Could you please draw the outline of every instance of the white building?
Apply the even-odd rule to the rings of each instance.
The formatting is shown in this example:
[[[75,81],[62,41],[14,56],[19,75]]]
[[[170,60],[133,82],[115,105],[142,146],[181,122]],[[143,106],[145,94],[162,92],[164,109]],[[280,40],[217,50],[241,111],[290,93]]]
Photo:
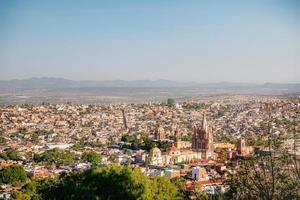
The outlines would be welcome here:
[[[193,167],[192,170],[192,178],[195,180],[199,181],[208,180],[208,178],[207,173],[205,168],[201,167]]]
[[[159,148],[155,147],[156,148],[151,149],[150,153],[149,157],[150,155],[150,165],[161,166],[163,165],[163,161],[161,152]]]
[[[57,144],[51,144],[47,143],[49,144],[45,144],[44,148],[50,150],[56,148],[62,149],[66,149],[74,145],[72,144],[65,143]]]

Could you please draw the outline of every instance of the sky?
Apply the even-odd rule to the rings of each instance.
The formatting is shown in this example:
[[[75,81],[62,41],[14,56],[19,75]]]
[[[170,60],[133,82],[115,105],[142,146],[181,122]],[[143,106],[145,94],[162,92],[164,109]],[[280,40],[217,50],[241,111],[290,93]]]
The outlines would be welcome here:
[[[120,0],[102,1],[80,0],[76,1],[70,0],[32,1],[0,0],[0,80],[31,78],[29,77],[57,77],[75,80],[116,80],[166,79],[177,81],[195,81],[200,83],[219,82],[227,81],[232,82],[262,83],[267,82],[300,82],[300,1],[296,0],[225,0],[188,0],[184,1],[176,0]]]

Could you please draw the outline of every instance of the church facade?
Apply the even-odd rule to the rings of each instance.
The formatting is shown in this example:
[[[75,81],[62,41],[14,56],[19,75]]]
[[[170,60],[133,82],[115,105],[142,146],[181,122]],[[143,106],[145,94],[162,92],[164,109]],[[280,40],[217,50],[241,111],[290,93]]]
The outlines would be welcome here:
[[[200,153],[202,159],[206,159],[213,158],[214,149],[213,140],[213,134],[212,127],[207,123],[205,114],[204,113],[202,123],[194,125],[194,132],[192,138],[192,150]]]
[[[192,139],[192,145],[188,148],[184,148],[189,145],[183,145],[181,139],[181,135],[178,129],[176,129],[175,134],[175,140],[173,146],[166,151],[168,152],[163,153],[156,147],[151,150],[149,156],[149,164],[152,165],[162,166],[166,165],[170,165],[178,163],[190,162],[194,160],[205,159],[210,159],[214,157],[214,153],[213,136],[212,128],[207,124],[205,114],[201,123],[194,126],[194,131]]]

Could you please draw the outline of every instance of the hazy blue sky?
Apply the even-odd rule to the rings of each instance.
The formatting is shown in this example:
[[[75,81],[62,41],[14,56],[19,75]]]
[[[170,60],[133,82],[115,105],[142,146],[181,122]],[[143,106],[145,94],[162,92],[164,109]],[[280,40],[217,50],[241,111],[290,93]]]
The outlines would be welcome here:
[[[77,80],[98,80],[121,79],[127,80],[140,79],[166,79],[184,81],[211,82],[227,81],[242,82],[300,82],[300,0],[245,0],[227,1],[219,0],[196,1],[156,0],[146,1],[140,0],[98,1],[65,1],[61,0],[37,1],[24,0],[20,1],[8,0],[0,0],[0,79],[24,78],[45,76],[52,77],[61,77]]]

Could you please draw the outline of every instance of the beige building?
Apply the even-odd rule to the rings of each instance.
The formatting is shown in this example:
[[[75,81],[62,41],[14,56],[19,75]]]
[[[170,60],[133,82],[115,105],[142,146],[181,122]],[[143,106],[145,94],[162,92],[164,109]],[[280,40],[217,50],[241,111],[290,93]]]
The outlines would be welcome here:
[[[170,165],[179,163],[183,163],[190,162],[196,159],[200,159],[202,158],[202,154],[201,153],[190,150],[184,150],[182,151],[178,149],[173,145],[165,154],[162,154],[159,148],[155,147],[150,151],[149,158],[149,164],[152,165],[159,166]]]
[[[164,164],[163,161],[162,154],[159,148],[155,147],[151,149],[149,156],[149,163],[150,165],[161,166]]]
[[[253,148],[251,147],[246,146],[246,143],[244,138],[240,138],[238,141],[237,148],[238,155],[239,154],[243,156],[245,156],[251,154],[253,152]]]
[[[180,163],[187,163],[197,159],[209,159],[214,158],[214,151],[213,136],[212,129],[207,123],[205,115],[203,115],[203,119],[201,125],[198,124],[194,129],[194,132],[192,142],[192,150],[191,147],[191,143],[187,142],[181,141],[181,135],[178,129],[176,129],[175,134],[175,141],[172,147],[169,148],[167,152],[163,154],[157,147],[153,148],[150,152],[149,159],[149,164],[159,166],[170,165]],[[157,133],[161,133],[158,130]]]

